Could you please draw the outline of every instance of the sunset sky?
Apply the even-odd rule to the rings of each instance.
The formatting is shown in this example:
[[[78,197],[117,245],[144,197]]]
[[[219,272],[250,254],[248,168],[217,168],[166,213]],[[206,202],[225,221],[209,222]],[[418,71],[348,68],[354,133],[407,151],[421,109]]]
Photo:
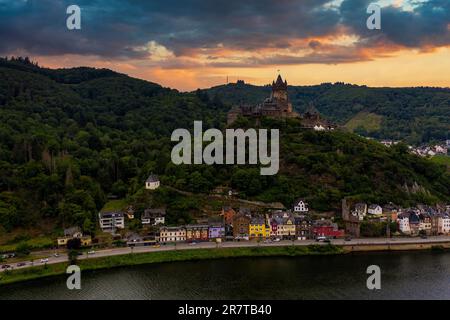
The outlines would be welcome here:
[[[372,86],[450,86],[450,0],[258,0],[180,0],[148,1],[128,0],[0,0],[0,52],[2,56],[27,55],[45,67],[89,66],[104,67],[181,90],[189,90],[217,85],[242,79],[252,84],[267,84],[275,78],[278,70],[292,85],[305,85],[339,81]],[[366,28],[367,8],[370,3],[382,5],[381,30],[370,30]],[[66,7],[74,3],[81,7],[81,30],[67,30],[66,25]]]

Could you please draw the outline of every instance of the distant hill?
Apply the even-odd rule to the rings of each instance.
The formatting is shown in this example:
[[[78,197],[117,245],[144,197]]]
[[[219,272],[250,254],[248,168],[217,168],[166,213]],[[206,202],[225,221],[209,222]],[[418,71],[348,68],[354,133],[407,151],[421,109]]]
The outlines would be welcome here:
[[[289,96],[296,111],[303,113],[312,105],[326,118],[365,136],[398,140],[403,140],[408,143],[417,144],[433,141],[442,141],[450,138],[450,88],[431,88],[426,87],[406,88],[372,88],[341,83],[330,84],[330,83],[312,86],[289,86]],[[212,97],[216,97],[231,105],[239,103],[259,103],[270,94],[270,86],[257,86],[239,83],[217,86],[204,90]],[[364,120],[365,114],[370,116]]]
[[[363,200],[382,203],[390,201],[403,205],[449,201],[450,195],[450,177],[445,166],[409,154],[402,143],[391,149],[348,132],[317,132],[301,129],[298,120],[279,122],[269,119],[262,119],[262,126],[279,128],[281,132],[281,168],[276,176],[260,176],[258,166],[201,165],[177,166],[170,161],[172,131],[177,128],[192,129],[194,120],[202,120],[205,127],[224,128],[228,106],[220,97],[220,88],[216,88],[218,94],[212,97],[213,91],[184,93],[103,69],[79,68],[53,70],[44,68],[24,59],[0,61],[0,211],[0,235],[19,227],[29,228],[37,226],[44,221],[55,227],[78,225],[86,232],[94,232],[97,224],[97,214],[109,196],[138,204],[141,211],[145,206],[166,206],[168,223],[184,223],[201,213],[202,208],[195,199],[160,190],[150,200],[143,189],[143,183],[151,172],[160,176],[162,184],[199,194],[208,193],[218,186],[225,186],[237,190],[242,198],[272,202],[281,202],[288,207],[297,196],[305,197],[313,209],[320,211],[339,209],[341,197],[350,196]],[[239,99],[229,90],[241,90],[256,101],[266,88],[256,87],[252,89],[229,86],[223,88],[228,95],[223,100]],[[316,90],[325,90],[329,99],[334,91],[350,92],[342,85],[330,85],[304,91],[301,96],[317,94]],[[447,95],[446,90],[436,89],[434,102]],[[234,125],[243,127],[254,126],[250,121],[239,119]]]

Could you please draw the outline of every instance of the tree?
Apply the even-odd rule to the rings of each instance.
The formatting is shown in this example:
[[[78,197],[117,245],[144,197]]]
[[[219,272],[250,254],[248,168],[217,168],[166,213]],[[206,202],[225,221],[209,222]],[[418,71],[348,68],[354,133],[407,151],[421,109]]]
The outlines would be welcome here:
[[[22,242],[17,245],[16,250],[17,254],[24,256],[29,255],[31,250],[30,244],[29,246],[27,242]]]
[[[72,238],[67,241],[67,249],[70,250],[79,250],[81,247],[81,239],[77,238]]]
[[[69,250],[68,255],[69,264],[71,265],[75,265],[77,264],[78,254],[79,256],[79,251],[77,250]]]

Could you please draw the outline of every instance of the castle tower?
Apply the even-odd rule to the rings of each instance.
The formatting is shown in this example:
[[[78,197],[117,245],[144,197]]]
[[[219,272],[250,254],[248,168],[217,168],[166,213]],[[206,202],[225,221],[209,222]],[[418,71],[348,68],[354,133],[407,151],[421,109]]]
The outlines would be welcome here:
[[[287,86],[287,82],[285,79],[284,83],[280,75],[278,75],[276,82],[274,81],[273,80],[272,87],[271,99],[276,100],[288,102]]]

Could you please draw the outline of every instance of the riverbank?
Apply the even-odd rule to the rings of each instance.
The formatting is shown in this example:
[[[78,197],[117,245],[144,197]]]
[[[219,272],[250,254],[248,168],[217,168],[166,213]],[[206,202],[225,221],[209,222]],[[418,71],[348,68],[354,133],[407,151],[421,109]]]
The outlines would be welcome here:
[[[218,248],[215,243],[206,242],[193,246],[180,244],[176,247],[170,246],[164,246],[156,248],[148,247],[138,247],[130,251],[131,248],[118,248],[99,251],[93,255],[80,256],[77,263],[83,271],[135,265],[167,262],[248,257],[288,256],[322,255],[333,255],[363,252],[384,251],[418,251],[422,250],[449,251],[450,247],[450,237],[437,237],[429,239],[392,239],[388,241],[381,239],[356,239],[349,241],[333,240],[333,244],[318,244],[314,242],[293,242],[287,241],[274,244],[259,244],[254,242],[230,243],[225,242]],[[67,257],[62,256],[58,258],[52,258],[48,264],[0,272],[0,285],[65,274],[67,263]],[[59,261],[52,261],[59,258]]]
[[[328,255],[345,254],[343,248],[333,245],[309,245],[307,246],[287,246],[253,247],[219,248],[187,250],[177,250],[143,253],[134,253],[104,257],[79,260],[76,264],[84,271],[113,268],[116,267],[167,262],[233,258],[246,257],[252,257],[287,256],[289,257],[311,255]],[[67,263],[59,263],[33,267],[0,273],[0,285],[65,274]]]

